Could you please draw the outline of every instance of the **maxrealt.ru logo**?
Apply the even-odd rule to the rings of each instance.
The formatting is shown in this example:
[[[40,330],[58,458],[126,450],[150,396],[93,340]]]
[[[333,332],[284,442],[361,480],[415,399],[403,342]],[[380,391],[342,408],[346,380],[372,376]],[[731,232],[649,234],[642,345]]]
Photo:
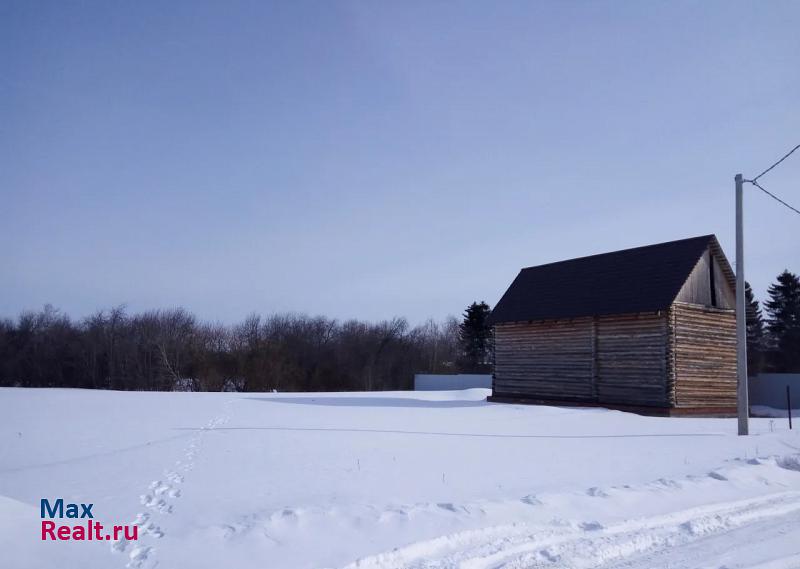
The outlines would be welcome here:
[[[104,532],[106,528],[103,524],[94,520],[94,516],[92,511],[94,504],[78,503],[65,503],[61,497],[51,503],[48,499],[41,499],[41,540],[70,541],[114,540],[118,541],[122,539],[133,541],[138,540],[138,525],[114,525]],[[56,523],[53,519],[61,519],[86,520],[77,524],[64,524]]]

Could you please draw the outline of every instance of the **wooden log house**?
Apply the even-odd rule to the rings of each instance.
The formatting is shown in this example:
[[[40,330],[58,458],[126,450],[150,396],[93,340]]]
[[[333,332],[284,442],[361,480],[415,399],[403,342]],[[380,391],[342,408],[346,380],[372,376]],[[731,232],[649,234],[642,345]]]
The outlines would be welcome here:
[[[735,415],[736,406],[735,276],[714,234],[603,254],[522,269],[490,315],[495,334],[495,361],[491,401],[553,403],[598,405],[660,415],[688,414]]]

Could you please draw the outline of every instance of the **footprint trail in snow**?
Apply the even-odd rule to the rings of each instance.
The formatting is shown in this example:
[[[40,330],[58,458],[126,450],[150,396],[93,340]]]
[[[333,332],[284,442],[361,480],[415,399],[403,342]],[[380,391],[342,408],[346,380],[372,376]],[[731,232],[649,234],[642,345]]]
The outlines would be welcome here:
[[[127,553],[125,567],[132,569],[154,568],[158,563],[154,558],[156,551],[154,541],[163,538],[166,532],[154,521],[154,516],[164,516],[174,513],[174,501],[181,497],[182,493],[179,486],[184,483],[186,475],[193,470],[196,458],[201,451],[207,432],[227,423],[229,419],[230,406],[235,402],[231,399],[223,405],[222,412],[208,422],[206,426],[199,430],[192,436],[184,450],[183,457],[175,462],[173,466],[165,470],[163,479],[153,480],[148,486],[146,492],[140,495],[139,502],[147,510],[137,513],[131,524],[138,527],[138,540],[131,542],[125,539],[114,541],[111,545],[111,552],[121,554]]]

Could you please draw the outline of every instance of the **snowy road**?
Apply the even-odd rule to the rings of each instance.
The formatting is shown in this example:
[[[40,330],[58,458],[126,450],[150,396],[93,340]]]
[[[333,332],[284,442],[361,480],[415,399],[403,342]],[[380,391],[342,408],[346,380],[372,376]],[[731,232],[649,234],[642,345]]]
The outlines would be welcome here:
[[[459,533],[412,545],[391,553],[361,560],[351,565],[347,569],[527,569],[553,567],[585,568],[594,567],[650,569],[654,567],[690,568],[703,567],[759,567],[792,568],[800,566],[797,541],[800,524],[800,492],[774,494],[760,498],[693,508],[653,517],[637,519],[605,527],[595,522],[560,528],[501,526]],[[735,564],[725,564],[726,558]]]
[[[800,568],[800,435],[777,420],[753,420],[751,437],[737,437],[735,420],[649,418],[606,410],[487,404],[484,391],[409,393],[250,394],[125,393],[66,390],[0,389],[0,551],[12,569],[43,569],[55,566],[95,568],[288,569],[446,569],[610,568],[775,569]],[[46,497],[91,503],[101,522],[138,524],[143,536],[135,542],[43,542],[40,538],[39,499]]]

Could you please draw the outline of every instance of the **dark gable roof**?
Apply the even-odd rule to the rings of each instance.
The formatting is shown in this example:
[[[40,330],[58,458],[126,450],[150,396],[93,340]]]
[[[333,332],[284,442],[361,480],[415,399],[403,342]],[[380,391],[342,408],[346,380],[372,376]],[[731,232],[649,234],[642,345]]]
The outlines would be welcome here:
[[[493,310],[490,320],[493,324],[505,322],[569,318],[666,310],[672,303],[703,253],[711,246],[729,281],[733,282],[733,274],[714,234],[596,255],[522,269]]]

